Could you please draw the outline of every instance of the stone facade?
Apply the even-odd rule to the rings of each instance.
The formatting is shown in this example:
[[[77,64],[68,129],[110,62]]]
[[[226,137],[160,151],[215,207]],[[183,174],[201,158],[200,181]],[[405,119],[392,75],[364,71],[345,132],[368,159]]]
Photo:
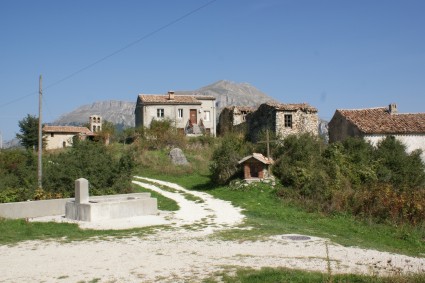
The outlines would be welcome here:
[[[86,127],[66,126],[44,126],[42,130],[43,134],[43,138],[46,143],[46,150],[50,150],[68,147],[72,146],[74,139],[77,138],[81,140],[84,140],[89,137],[93,137],[94,134]]]
[[[247,128],[245,127],[246,121],[246,116],[256,110],[254,107],[242,106],[232,106],[223,108],[220,114],[219,118],[219,122],[217,128],[217,134],[222,136],[229,132],[242,131]]]
[[[348,110],[338,109],[335,113],[328,125],[329,129],[329,142],[341,141],[349,137],[358,137],[363,138],[368,141],[373,145],[375,145],[387,136],[393,136],[404,144],[409,153],[417,149],[423,150],[422,158],[425,162],[425,113],[408,114],[398,113],[396,104],[391,104],[387,107]]]
[[[216,116],[215,97],[196,95],[192,96],[176,95],[171,91],[166,95],[148,95],[140,94],[137,100],[135,112],[135,121],[136,127],[144,127],[149,128],[152,120],[160,120],[167,119],[171,120],[176,128],[187,134],[196,134],[195,130],[203,130],[198,133],[207,133],[215,136],[216,132]]]
[[[282,139],[289,135],[295,134],[310,133],[314,135],[318,135],[318,124],[319,120],[318,118],[317,109],[305,103],[299,104],[283,104],[267,103],[262,105],[254,112],[247,116],[248,130],[249,137],[253,141],[257,141],[261,132],[262,132],[268,129],[274,132],[278,138]]]

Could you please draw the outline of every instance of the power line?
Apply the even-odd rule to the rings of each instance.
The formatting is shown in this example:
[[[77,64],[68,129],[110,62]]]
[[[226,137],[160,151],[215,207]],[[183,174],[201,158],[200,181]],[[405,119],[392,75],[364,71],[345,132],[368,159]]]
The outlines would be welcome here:
[[[44,87],[43,90],[45,90],[57,85],[69,79],[90,68],[118,54],[131,47],[148,38],[149,38],[167,28],[175,24],[205,8],[218,0],[211,0],[205,4],[198,7],[179,17],[156,29],[144,35],[122,47],[107,55],[99,59],[64,77],[60,79],[55,82]],[[10,101],[3,104],[0,104],[0,108],[14,103],[24,99],[28,97],[38,93],[39,92],[35,91],[28,94]]]

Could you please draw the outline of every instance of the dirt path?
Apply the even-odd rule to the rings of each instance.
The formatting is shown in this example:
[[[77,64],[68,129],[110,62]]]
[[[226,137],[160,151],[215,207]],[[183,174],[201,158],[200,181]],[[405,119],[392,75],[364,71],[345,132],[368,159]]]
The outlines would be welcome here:
[[[91,240],[71,243],[61,243],[53,241],[27,241],[14,246],[0,246],[0,282],[77,282],[98,279],[102,282],[179,282],[190,280],[195,283],[219,271],[231,271],[238,267],[287,267],[326,272],[328,262],[326,250],[327,240],[313,237],[297,235],[279,235],[256,241],[235,242],[218,240],[207,236],[217,230],[230,228],[242,222],[244,218],[239,208],[235,208],[228,202],[216,199],[207,193],[189,191],[177,185],[145,178],[136,177],[134,183],[161,193],[177,202],[181,209],[174,213],[162,213],[156,216],[143,219],[126,219],[119,222],[99,223],[90,227],[100,229],[107,227],[123,228],[132,226],[142,226],[164,224],[174,227],[174,229],[163,231],[141,238],[136,237],[98,241]],[[328,243],[329,259],[333,273],[348,272],[352,273],[383,274],[405,272],[425,272],[425,259],[356,248],[350,248]],[[190,194],[192,200],[185,199],[184,194]],[[173,190],[163,190],[160,186],[165,186]],[[85,222],[82,227],[89,227]]]

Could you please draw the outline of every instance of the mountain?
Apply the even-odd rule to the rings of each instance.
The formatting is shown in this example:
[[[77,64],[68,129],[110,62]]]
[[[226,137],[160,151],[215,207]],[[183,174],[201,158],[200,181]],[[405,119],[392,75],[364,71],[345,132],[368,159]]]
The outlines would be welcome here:
[[[52,124],[57,125],[79,125],[84,124],[89,122],[89,117],[92,115],[99,115],[105,120],[113,123],[119,125],[130,127],[134,127],[135,123],[135,117],[134,113],[135,107],[135,102],[119,101],[103,101],[95,102],[91,104],[81,106],[75,110],[69,113],[62,115],[59,119],[55,120]]]
[[[220,113],[223,108],[227,106],[257,106],[266,102],[276,102],[276,101],[248,83],[238,83],[222,80],[193,91],[176,91],[175,95],[199,95],[214,96],[216,99],[217,113]],[[69,113],[63,115],[51,124],[58,125],[80,125],[88,122],[89,116],[94,115],[100,115],[105,120],[124,127],[134,127],[135,121],[134,111],[136,102],[117,101],[102,101],[96,102],[89,105],[84,105]],[[135,94],[135,101],[137,98],[137,94]]]

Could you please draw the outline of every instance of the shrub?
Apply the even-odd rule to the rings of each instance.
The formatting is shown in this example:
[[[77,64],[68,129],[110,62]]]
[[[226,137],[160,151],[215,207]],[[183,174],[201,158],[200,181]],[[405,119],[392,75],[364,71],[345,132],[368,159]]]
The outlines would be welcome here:
[[[238,161],[248,154],[252,154],[252,147],[249,143],[245,142],[243,135],[234,134],[230,134],[223,138],[221,144],[214,150],[210,166],[211,178],[213,182],[220,184],[224,184],[228,183],[231,179],[235,177],[241,173],[241,169],[238,163]]]
[[[43,188],[45,192],[60,195],[63,197],[72,197],[74,194],[74,184],[76,179],[81,178],[86,178],[90,184],[90,194],[94,195],[118,193],[126,193],[131,191],[131,183],[132,171],[135,166],[134,157],[131,152],[125,152],[119,157],[114,157],[105,145],[101,143],[87,141],[78,143],[72,148],[57,155],[51,155],[45,166],[43,182]]]

